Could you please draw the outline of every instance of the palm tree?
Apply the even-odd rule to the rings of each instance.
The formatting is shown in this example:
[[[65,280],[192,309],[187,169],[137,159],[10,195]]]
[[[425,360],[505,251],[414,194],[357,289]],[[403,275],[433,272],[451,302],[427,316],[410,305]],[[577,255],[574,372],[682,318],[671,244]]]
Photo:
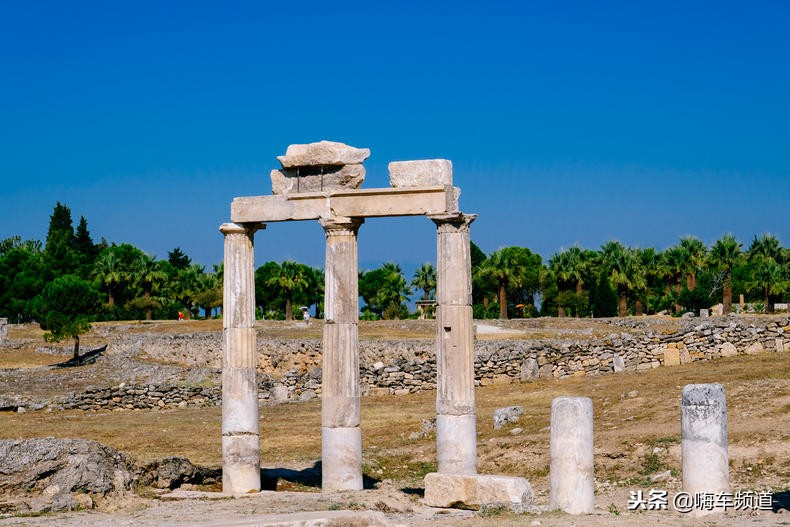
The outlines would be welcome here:
[[[126,272],[122,269],[122,265],[115,252],[109,249],[105,249],[99,256],[94,263],[91,275],[100,287],[106,287],[108,298],[108,305],[113,306],[115,302],[114,296],[114,292],[117,286],[118,286],[127,280]]]
[[[624,246],[620,242],[610,241],[602,246],[602,258],[613,286],[617,289],[619,297],[619,316],[625,317],[627,313],[627,296],[629,291],[638,290],[644,287],[644,277],[640,271],[639,262],[634,251]]]
[[[683,249],[679,246],[675,246],[667,249],[661,253],[659,264],[659,272],[665,281],[665,293],[673,299],[675,313],[679,313],[681,309],[678,299],[680,293],[681,287],[680,283],[682,278],[687,259],[687,255]]]
[[[640,288],[635,303],[635,315],[640,316],[643,312],[643,304],[642,299],[648,289],[660,279],[660,256],[653,247],[641,249],[635,249],[635,255],[638,261],[638,267],[642,276],[640,283]]]
[[[285,320],[289,321],[293,320],[293,306],[292,308],[294,294],[302,290],[308,286],[308,277],[304,271],[303,266],[293,261],[284,261],[276,273],[268,279],[266,285],[281,290],[285,298]]]
[[[167,278],[167,274],[163,270],[159,262],[152,257],[144,253],[135,261],[132,273],[132,277],[135,284],[143,289],[144,304],[146,311],[146,320],[152,320],[152,309],[156,303],[152,299],[152,293],[157,291]]]
[[[557,279],[557,287],[560,292],[571,290],[571,285],[575,285],[575,291],[577,303],[583,292],[583,285],[588,269],[591,260],[590,251],[584,251],[577,245],[575,245],[568,250],[562,249],[549,260],[549,268]],[[564,306],[558,305],[558,317],[566,316]],[[575,315],[579,318],[579,310],[577,306]]]
[[[499,319],[508,319],[507,309],[508,305],[507,300],[507,291],[508,287],[522,287],[524,279],[524,271],[517,261],[515,247],[506,247],[495,252],[481,265],[479,272],[482,277],[488,277],[492,278],[497,282],[499,303]]]
[[[195,302],[195,298],[201,291],[201,277],[205,272],[205,267],[194,263],[187,267],[178,271],[176,282],[173,287],[176,299],[183,304],[186,309],[185,317],[191,318],[193,313],[193,309],[196,309]]]
[[[416,270],[411,285],[418,289],[423,289],[423,300],[429,300],[433,296],[432,293],[436,288],[437,284],[436,271],[434,267],[431,263],[424,263]]]
[[[777,237],[770,234],[766,234],[759,238],[755,237],[747,252],[747,256],[751,266],[751,278],[747,285],[748,289],[761,289],[763,293],[763,301],[767,312],[773,312],[773,296],[781,293],[788,289],[788,282],[790,278],[786,277],[781,264],[783,253],[781,245]]]
[[[680,246],[685,252],[685,269],[687,281],[687,290],[692,291],[697,287],[697,273],[701,270],[705,263],[707,255],[707,250],[703,242],[695,237],[690,235],[680,239]]]
[[[729,314],[732,309],[732,274],[734,266],[738,263],[741,255],[741,243],[737,241],[733,234],[726,234],[711,247],[709,258],[712,265],[723,273],[723,314]]]

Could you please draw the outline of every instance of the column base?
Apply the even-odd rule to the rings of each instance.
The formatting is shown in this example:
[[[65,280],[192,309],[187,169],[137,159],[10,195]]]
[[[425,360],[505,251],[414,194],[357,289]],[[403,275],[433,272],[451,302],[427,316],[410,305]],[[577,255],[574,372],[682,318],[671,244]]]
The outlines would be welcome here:
[[[260,452],[259,435],[255,434],[222,436],[222,450],[223,468],[222,473],[223,493],[230,494],[238,494],[254,492],[259,492],[261,488],[260,463]]]
[[[477,466],[476,446],[477,442],[476,415],[440,415],[436,417],[437,458],[438,462],[438,472],[450,474],[476,474]]]
[[[360,427],[338,428],[322,427],[322,492],[331,492],[349,490],[359,490],[363,489],[362,470],[362,452],[361,431]]]

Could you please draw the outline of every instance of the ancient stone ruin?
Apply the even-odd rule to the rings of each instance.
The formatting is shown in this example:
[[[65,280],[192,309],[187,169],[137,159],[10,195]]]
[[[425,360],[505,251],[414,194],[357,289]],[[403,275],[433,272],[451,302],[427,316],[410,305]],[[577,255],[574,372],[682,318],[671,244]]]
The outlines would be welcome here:
[[[326,232],[325,311],[322,365],[322,490],[327,491],[362,489],[362,456],[360,422],[360,391],[358,337],[358,277],[357,232],[368,217],[427,216],[437,227],[436,361],[437,367],[437,451],[439,474],[476,475],[476,420],[474,390],[474,361],[471,295],[471,268],[469,228],[476,216],[462,213],[458,204],[460,189],[452,186],[452,166],[450,160],[399,161],[389,164],[391,188],[361,189],[365,171],[362,165],[370,151],[328,141],[303,145],[291,145],[279,160],[283,168],[271,171],[272,195],[234,198],[231,207],[231,221],[220,228],[225,237],[223,392],[223,491],[230,494],[260,490],[259,424],[256,370],[253,240],[256,232],[264,229],[268,223],[317,219]]]

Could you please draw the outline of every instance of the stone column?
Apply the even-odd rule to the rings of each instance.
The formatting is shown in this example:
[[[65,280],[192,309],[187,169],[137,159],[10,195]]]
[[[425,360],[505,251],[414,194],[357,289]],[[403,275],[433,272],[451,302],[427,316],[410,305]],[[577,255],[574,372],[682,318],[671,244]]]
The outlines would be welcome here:
[[[569,514],[592,514],[594,510],[594,457],[593,434],[593,408],[591,399],[584,397],[557,397],[551,403],[550,453],[550,500],[552,509],[557,508]]]
[[[476,413],[474,391],[474,361],[471,276],[470,227],[477,215],[457,215],[430,216],[437,226],[437,289],[436,293],[437,345],[437,411],[436,426],[438,471],[442,473],[459,474],[475,474],[477,469],[476,442]]]
[[[262,224],[249,226],[225,222],[219,229],[224,235],[223,331],[224,335],[222,381],[222,429],[223,493],[247,493],[261,489],[258,394],[256,376],[256,340],[254,327],[255,317],[254,256],[253,243],[255,231],[266,226]]]
[[[322,491],[327,492],[362,489],[362,453],[360,419],[360,396],[358,334],[359,313],[357,231],[364,220],[352,218],[321,219],[326,235],[325,288],[322,374]]]
[[[7,318],[0,318],[0,343],[1,343],[7,340],[8,336]]]
[[[681,432],[682,482],[683,490],[693,495],[700,493],[717,493],[730,492],[726,402],[723,386],[717,382],[710,384],[692,384],[684,386],[681,403]],[[691,515],[700,516],[716,512],[724,512],[723,508],[707,510],[694,508]]]

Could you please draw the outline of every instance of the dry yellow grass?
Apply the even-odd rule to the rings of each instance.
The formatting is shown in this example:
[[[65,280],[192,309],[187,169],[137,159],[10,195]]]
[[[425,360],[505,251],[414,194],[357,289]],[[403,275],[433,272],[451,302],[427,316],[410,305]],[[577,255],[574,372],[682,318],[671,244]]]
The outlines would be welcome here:
[[[785,418],[790,404],[790,354],[765,353],[754,356],[743,356],[709,362],[658,368],[645,372],[484,387],[477,389],[480,471],[525,476],[537,481],[547,478],[550,403],[558,395],[580,395],[592,397],[595,411],[596,469],[599,478],[615,480],[639,477],[642,469],[639,445],[671,446],[680,442],[679,401],[683,384],[722,381],[728,396],[729,431],[736,481],[758,484],[767,473],[790,482],[790,421]],[[37,412],[0,414],[0,438],[19,438],[49,436],[90,438],[114,446],[142,461],[175,455],[185,456],[199,464],[216,465],[221,464],[220,408],[141,412]],[[365,464],[387,475],[404,478],[436,462],[433,437],[410,439],[409,434],[420,430],[421,419],[434,416],[435,391],[396,397],[385,396],[365,397],[362,402],[362,425]],[[320,401],[265,406],[261,410],[261,463],[270,467],[312,463],[320,459]],[[494,408],[522,404],[527,411],[517,426],[524,430],[520,435],[511,435],[508,428],[496,432],[491,425]],[[664,468],[679,469],[667,460]],[[638,396],[625,396],[636,389]]]

